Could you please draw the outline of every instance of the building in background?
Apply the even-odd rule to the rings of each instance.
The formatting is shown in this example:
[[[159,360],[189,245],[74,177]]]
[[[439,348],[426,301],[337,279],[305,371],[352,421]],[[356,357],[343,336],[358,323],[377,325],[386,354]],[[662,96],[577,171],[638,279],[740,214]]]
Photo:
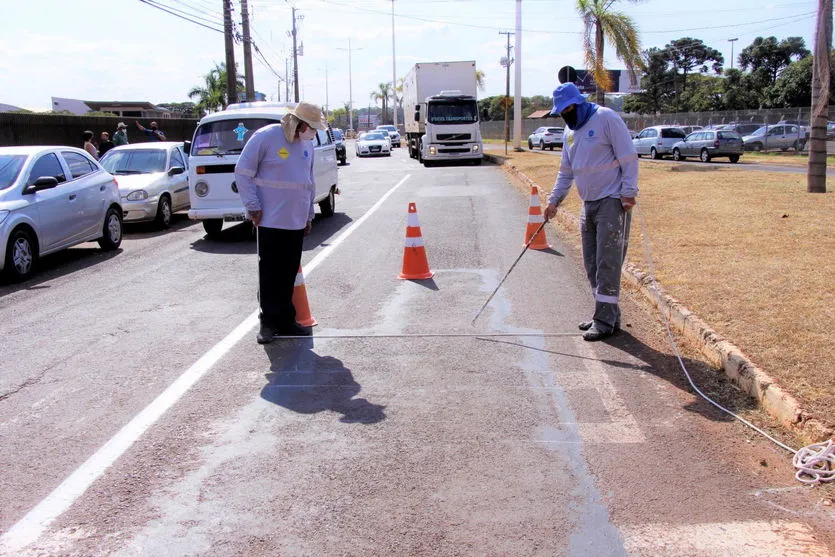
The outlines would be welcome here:
[[[167,119],[172,118],[172,112],[164,108],[159,107],[149,102],[100,101],[88,101],[75,99],[52,97],[52,110],[56,112],[66,111],[76,115],[83,115],[89,112],[109,112],[121,117],[130,117],[150,119]]]

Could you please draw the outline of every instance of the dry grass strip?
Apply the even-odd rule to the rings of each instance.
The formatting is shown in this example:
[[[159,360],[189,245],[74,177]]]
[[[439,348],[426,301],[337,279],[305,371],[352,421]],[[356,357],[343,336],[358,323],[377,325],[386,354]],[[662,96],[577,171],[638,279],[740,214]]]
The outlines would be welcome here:
[[[792,175],[696,165],[655,164],[641,163],[639,206],[644,219],[657,279],[676,306],[689,308],[695,316],[679,315],[678,319],[698,320],[696,314],[711,325],[700,322],[694,329],[712,330],[740,347],[765,372],[786,392],[797,398],[805,414],[799,417],[782,416],[782,422],[802,420],[824,434],[835,425],[835,193],[807,195],[804,175]],[[524,152],[510,154],[508,162],[541,187],[544,196],[552,189],[560,158]],[[634,277],[648,269],[640,220],[634,219],[628,258],[635,267]],[[563,207],[561,222],[576,231],[573,215],[579,214],[580,199],[573,190]],[[744,386],[762,371],[739,363],[736,381]],[[764,406],[780,404],[768,397],[781,396],[778,388],[758,397]],[[734,350],[724,350],[724,364],[744,358]]]

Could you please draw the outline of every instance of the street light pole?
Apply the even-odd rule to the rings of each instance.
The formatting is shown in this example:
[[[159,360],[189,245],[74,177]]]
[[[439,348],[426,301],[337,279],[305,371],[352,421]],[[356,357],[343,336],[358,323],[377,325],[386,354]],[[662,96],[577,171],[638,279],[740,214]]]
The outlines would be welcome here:
[[[392,111],[393,115],[393,125],[397,128],[398,122],[396,85],[397,87],[396,78],[396,68],[395,45],[395,31],[394,8],[394,0],[391,0],[392,4],[392,89],[393,109]]]
[[[516,0],[516,18],[515,41],[515,59],[514,78],[515,82],[514,101],[514,151],[521,152],[522,118],[521,82],[521,0]]]
[[[510,36],[514,34],[513,32],[499,32],[499,34],[503,34],[507,36],[506,56],[504,60],[504,64],[506,68],[506,93],[504,101],[504,125],[505,156],[507,154],[507,150],[509,138],[509,123],[508,116],[510,97],[510,66],[512,62],[510,55],[511,49],[510,40]]]
[[[349,45],[347,49],[337,47],[336,50],[340,50],[344,51],[347,50],[349,58],[349,131],[354,131],[353,122],[353,111],[352,88],[352,50],[362,50],[362,48],[351,48],[351,38],[348,39]]]
[[[731,44],[731,64],[730,69],[733,69],[734,59],[734,43],[739,39],[737,38],[733,38],[728,40]]]

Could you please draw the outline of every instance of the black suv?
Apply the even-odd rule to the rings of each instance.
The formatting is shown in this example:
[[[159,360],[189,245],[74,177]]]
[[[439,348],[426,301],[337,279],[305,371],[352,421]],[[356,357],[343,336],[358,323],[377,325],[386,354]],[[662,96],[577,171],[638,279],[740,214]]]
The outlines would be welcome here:
[[[347,154],[346,147],[344,141],[344,135],[341,129],[336,128],[332,128],[331,132],[335,146],[337,159],[340,165],[345,165],[347,161]]]

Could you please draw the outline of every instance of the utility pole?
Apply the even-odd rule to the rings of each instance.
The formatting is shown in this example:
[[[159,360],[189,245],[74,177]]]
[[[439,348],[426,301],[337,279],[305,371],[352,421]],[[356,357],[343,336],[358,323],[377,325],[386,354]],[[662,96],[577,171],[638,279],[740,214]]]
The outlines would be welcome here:
[[[394,8],[394,0],[391,0],[392,4],[392,87],[393,109],[392,111],[393,115],[393,124],[396,128],[398,124],[397,101],[397,94],[395,90],[397,86],[396,69],[395,44],[395,31]]]
[[[734,43],[739,39],[737,38],[732,38],[727,41],[731,43],[731,62],[730,69],[733,69],[734,57]]]
[[[243,38],[244,66],[245,72],[246,100],[251,101],[255,100],[254,80],[252,62],[251,40],[250,31],[248,5],[247,0],[241,0],[241,10]]]
[[[335,49],[344,51],[347,50],[349,58],[349,131],[354,131],[353,122],[353,111],[352,88],[352,50],[362,50],[362,48],[351,48],[351,38],[348,39],[349,45],[347,49],[338,47]]]
[[[329,62],[325,61],[325,87],[326,91],[325,114],[327,120],[329,107],[328,82],[328,63]]]
[[[233,27],[232,22],[232,0],[223,0],[224,20],[225,56],[225,61],[227,76],[227,94],[226,105],[237,102],[237,87],[236,70],[234,56]]]
[[[504,101],[505,115],[504,135],[505,143],[505,154],[507,154],[508,143],[509,139],[509,122],[508,115],[510,99],[510,65],[513,63],[510,55],[511,50],[510,37],[515,34],[512,32],[499,32],[499,34],[506,35],[507,40],[506,53],[507,51],[506,57],[501,61],[506,68],[506,93]]]
[[[521,0],[516,0],[516,18],[515,41],[515,74],[514,79],[515,83],[514,102],[514,151],[521,152],[522,118],[521,83]]]
[[[296,12],[296,8],[292,6],[292,16],[293,20],[292,25],[293,53],[293,66],[294,92],[295,102],[299,103],[299,91],[298,68],[298,64],[297,59],[298,55],[297,42],[297,30],[296,23],[297,19]]]
[[[286,56],[285,61],[285,100],[289,103],[290,95],[289,88],[290,84],[289,67],[289,60]]]

